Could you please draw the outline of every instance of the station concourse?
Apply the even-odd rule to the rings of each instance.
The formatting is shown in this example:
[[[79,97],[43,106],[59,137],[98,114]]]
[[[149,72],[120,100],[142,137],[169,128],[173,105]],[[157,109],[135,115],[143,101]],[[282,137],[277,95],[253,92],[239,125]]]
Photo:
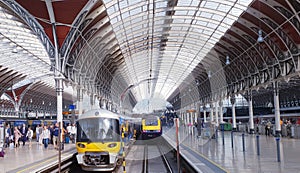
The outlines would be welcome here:
[[[0,168],[0,172],[35,172],[51,168],[42,165],[59,165],[57,169],[61,170],[75,163],[78,146],[84,146],[67,141],[76,133],[66,126],[75,125],[78,119],[88,111],[94,109],[105,109],[125,119],[138,119],[147,114],[155,114],[161,118],[163,131],[161,138],[172,148],[172,152],[177,153],[177,172],[299,172],[299,164],[298,151],[300,134],[300,52],[300,0],[147,0],[78,0],[74,1],[38,0],[0,0]],[[50,129],[54,128],[61,133],[55,135],[56,140],[60,139],[59,145],[65,142],[64,148],[50,145],[49,150],[44,150],[36,140],[42,132],[38,130],[45,126]],[[134,161],[134,154],[141,148],[137,139],[125,143],[129,170],[134,170],[141,165]],[[20,146],[15,144],[16,136],[20,138]],[[149,149],[148,153],[152,154],[156,152]],[[29,142],[32,138],[32,144],[29,148]]]

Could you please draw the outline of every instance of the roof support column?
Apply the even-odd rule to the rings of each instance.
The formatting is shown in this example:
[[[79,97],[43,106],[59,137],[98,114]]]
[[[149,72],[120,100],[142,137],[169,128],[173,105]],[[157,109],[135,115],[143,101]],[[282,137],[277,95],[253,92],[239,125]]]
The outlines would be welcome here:
[[[213,108],[214,110],[213,105],[213,103],[211,103],[210,106],[210,122],[212,123],[214,120],[214,113]]]
[[[221,99],[219,102],[220,119],[220,123],[224,123],[223,118],[223,108],[222,110],[223,103]]]
[[[235,131],[237,130],[236,122],[236,118],[235,105],[236,100],[234,95],[232,95],[230,99],[230,101],[232,105],[232,130]]]
[[[219,126],[219,122],[218,111],[218,102],[215,102],[215,110],[216,124],[214,125]]]
[[[280,115],[279,100],[279,93],[278,82],[276,81],[273,82],[274,96],[274,104],[275,120],[276,134],[274,135],[279,136],[280,136],[281,132],[280,119]]]
[[[62,112],[63,110],[63,106],[62,101],[63,103],[63,96],[62,98],[63,92],[63,83],[62,78],[55,78],[56,83],[56,87],[57,101],[57,122],[62,122],[63,118]]]
[[[83,95],[83,90],[80,86],[77,90],[77,94],[78,106],[78,116],[81,116],[82,114],[82,110],[84,109],[82,109]]]
[[[62,132],[63,125],[62,127],[63,117],[62,113],[63,107],[63,103],[62,105],[63,99],[62,100],[63,91],[63,83],[62,78],[63,80],[63,75],[61,74],[62,70],[61,62],[60,57],[61,59],[59,52],[60,48],[59,47],[57,34],[56,29],[56,22],[52,4],[52,1],[50,0],[46,0],[45,2],[46,4],[50,20],[52,27],[53,36],[55,48],[55,65],[54,72],[56,85],[57,101],[57,121],[59,124],[61,131]],[[60,150],[59,148],[59,169],[60,171],[61,152],[61,148]],[[60,148],[60,142],[62,141],[62,135],[63,133],[60,133],[60,137],[58,141],[59,147]]]
[[[206,123],[207,122],[206,117],[206,106],[204,104],[203,108],[204,116],[204,123]]]
[[[249,114],[249,118],[250,130],[250,134],[254,134],[254,125],[253,114],[253,110],[252,95],[252,90],[249,90],[248,93],[248,98]]]

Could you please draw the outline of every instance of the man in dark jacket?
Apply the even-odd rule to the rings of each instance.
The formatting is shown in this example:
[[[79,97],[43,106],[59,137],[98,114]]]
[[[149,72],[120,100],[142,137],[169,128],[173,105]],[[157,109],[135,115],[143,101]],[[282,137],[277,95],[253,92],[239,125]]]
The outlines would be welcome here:
[[[25,124],[23,124],[20,130],[20,131],[22,135],[21,140],[23,142],[23,146],[25,146],[26,138],[26,136],[28,129]]]
[[[200,115],[197,119],[197,125],[196,129],[197,127],[198,137],[202,136],[201,135],[202,125]]]

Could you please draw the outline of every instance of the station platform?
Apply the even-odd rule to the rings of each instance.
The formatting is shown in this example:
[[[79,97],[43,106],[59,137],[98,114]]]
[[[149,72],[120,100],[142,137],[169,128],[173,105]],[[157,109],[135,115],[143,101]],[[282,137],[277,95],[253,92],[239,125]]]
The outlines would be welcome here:
[[[179,131],[179,136],[180,152],[186,160],[192,164],[195,169],[199,172],[207,173],[211,172],[250,173],[258,172],[256,173],[300,173],[300,149],[299,151],[300,143],[300,139],[284,138],[280,138],[279,143],[280,155],[277,154],[277,142],[275,137],[271,136],[259,135],[259,154],[258,156],[257,143],[257,134],[252,135],[244,133],[244,150],[243,147],[243,141],[242,139],[243,133],[239,132],[234,132],[231,139],[231,131],[224,131],[224,145],[223,142],[222,132],[219,131],[216,138],[197,137],[196,135],[190,133],[189,129],[182,126]],[[163,137],[176,149],[176,135],[174,127],[170,129],[165,129]],[[233,148],[232,145],[232,140],[233,138]]]
[[[9,148],[5,148],[5,156],[0,158],[0,173],[24,173],[35,172],[42,169],[42,168],[55,163],[58,162],[59,152],[58,150],[54,149],[53,145],[49,145],[46,150],[43,145],[36,143],[38,142],[33,142],[30,148],[28,141],[23,147],[21,142],[21,146],[17,148],[13,148],[13,143]],[[61,158],[64,159],[68,157],[72,157],[76,153],[75,144],[64,144],[64,150],[61,151]]]

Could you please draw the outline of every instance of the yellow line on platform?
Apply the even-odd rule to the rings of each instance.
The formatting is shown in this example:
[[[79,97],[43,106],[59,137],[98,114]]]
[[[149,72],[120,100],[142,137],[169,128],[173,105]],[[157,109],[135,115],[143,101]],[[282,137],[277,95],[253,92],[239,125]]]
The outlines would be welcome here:
[[[57,159],[57,157],[53,157],[55,158],[48,159],[44,161],[37,164],[32,163],[34,164],[34,165],[21,170],[16,173],[21,173],[34,168],[38,166],[42,165],[53,160]],[[69,153],[64,153],[64,155],[67,154]],[[59,155],[54,155],[57,156]]]

